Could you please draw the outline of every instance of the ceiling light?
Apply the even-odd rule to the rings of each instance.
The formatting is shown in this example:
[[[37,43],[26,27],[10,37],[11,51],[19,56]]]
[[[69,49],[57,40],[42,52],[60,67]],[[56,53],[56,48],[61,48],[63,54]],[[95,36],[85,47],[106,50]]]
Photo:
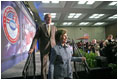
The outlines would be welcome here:
[[[77,18],[81,15],[83,14],[80,13],[70,13],[68,17],[69,18]]]
[[[83,4],[90,5],[94,3],[96,1],[86,1],[80,0],[82,1],[78,1],[78,4]]]
[[[50,3],[50,1],[46,0],[42,0],[42,3]]]
[[[88,22],[83,22],[79,23],[79,25],[88,25],[90,23]]]
[[[102,25],[106,23],[104,22],[98,22],[93,25]]]
[[[75,13],[71,13],[68,15],[73,16],[75,15]]]
[[[104,15],[105,14],[99,14],[100,17]]]
[[[68,22],[68,25],[71,25],[72,23],[73,22]]]
[[[75,14],[80,16],[82,14],[80,13]]]
[[[77,2],[79,3],[77,4],[85,4],[87,2],[82,0]]]
[[[51,16],[51,18],[56,18],[56,16]]]
[[[44,13],[44,17],[46,14],[50,14],[51,16],[51,18],[56,18],[56,13]]]
[[[96,1],[87,1],[86,5],[87,4],[90,5],[94,3]]]
[[[72,22],[65,22],[62,24],[68,26],[72,24]]]
[[[51,13],[51,16],[56,16],[56,13]]]
[[[96,19],[101,17],[105,14],[94,14],[88,18],[92,18]]]
[[[67,22],[64,22],[63,25],[67,25]]]
[[[68,18],[73,18],[73,16],[68,16]]]
[[[54,18],[56,18],[56,13],[51,13],[51,17]]]
[[[59,3],[59,1],[55,0],[50,2],[54,3]]]
[[[77,18],[81,16],[82,14],[81,13],[77,13],[73,18]]]
[[[114,15],[108,18],[109,19],[117,19],[117,14]]]
[[[80,16],[78,15],[77,15],[72,18],[78,18]]]
[[[99,14],[93,14],[93,15],[88,18],[93,18]]]
[[[114,1],[110,3],[109,6],[113,6],[117,4],[117,3],[118,2]]]

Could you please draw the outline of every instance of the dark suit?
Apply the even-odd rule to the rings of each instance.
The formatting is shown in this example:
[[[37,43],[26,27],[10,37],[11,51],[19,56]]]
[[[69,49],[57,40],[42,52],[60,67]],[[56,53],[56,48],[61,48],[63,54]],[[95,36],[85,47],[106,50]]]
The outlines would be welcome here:
[[[51,26],[50,36],[48,33],[46,26],[46,24],[44,24],[40,26],[37,30],[34,38],[31,46],[31,49],[35,49],[34,48],[36,44],[38,39],[40,42],[40,47],[41,61],[41,74],[42,78],[47,78],[46,72],[47,70],[47,65],[48,57],[51,51],[51,48],[55,46],[56,45],[55,38],[56,27],[55,26]]]

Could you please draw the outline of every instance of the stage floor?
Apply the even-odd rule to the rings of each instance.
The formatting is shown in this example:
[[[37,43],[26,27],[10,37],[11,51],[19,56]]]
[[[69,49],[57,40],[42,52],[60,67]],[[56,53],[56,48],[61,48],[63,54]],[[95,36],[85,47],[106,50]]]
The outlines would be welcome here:
[[[11,68],[6,70],[7,71],[2,72],[1,74],[1,78],[4,78],[2,79],[7,78],[18,77],[22,77],[22,73],[26,60],[26,59],[22,61]],[[40,75],[40,70],[41,66],[40,59],[40,53],[38,52],[36,52],[36,75]]]

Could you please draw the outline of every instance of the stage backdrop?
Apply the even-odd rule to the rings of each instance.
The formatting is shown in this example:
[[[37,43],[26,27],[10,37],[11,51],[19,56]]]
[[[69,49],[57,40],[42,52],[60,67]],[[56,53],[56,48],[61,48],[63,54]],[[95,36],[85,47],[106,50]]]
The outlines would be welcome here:
[[[27,57],[27,53],[29,49],[33,38],[35,34],[36,28],[35,24],[31,18],[28,14],[26,14],[27,11],[21,2],[3,1],[1,3],[1,70],[2,72],[6,70],[16,64],[23,60]]]

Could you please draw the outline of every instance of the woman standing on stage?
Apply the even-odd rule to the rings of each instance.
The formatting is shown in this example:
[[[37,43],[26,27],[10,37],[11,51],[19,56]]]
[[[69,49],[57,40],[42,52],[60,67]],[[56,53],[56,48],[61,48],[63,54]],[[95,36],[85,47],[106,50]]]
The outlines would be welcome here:
[[[52,52],[50,58],[49,70],[48,77],[50,79],[68,79],[73,78],[72,75],[71,60],[78,61],[83,61],[86,59],[83,57],[75,57],[77,58],[73,57],[72,59],[72,49],[70,49],[69,45],[66,44],[68,38],[67,35],[67,31],[65,30],[58,30],[56,33],[55,37],[57,45],[55,46],[54,47],[51,52]]]

